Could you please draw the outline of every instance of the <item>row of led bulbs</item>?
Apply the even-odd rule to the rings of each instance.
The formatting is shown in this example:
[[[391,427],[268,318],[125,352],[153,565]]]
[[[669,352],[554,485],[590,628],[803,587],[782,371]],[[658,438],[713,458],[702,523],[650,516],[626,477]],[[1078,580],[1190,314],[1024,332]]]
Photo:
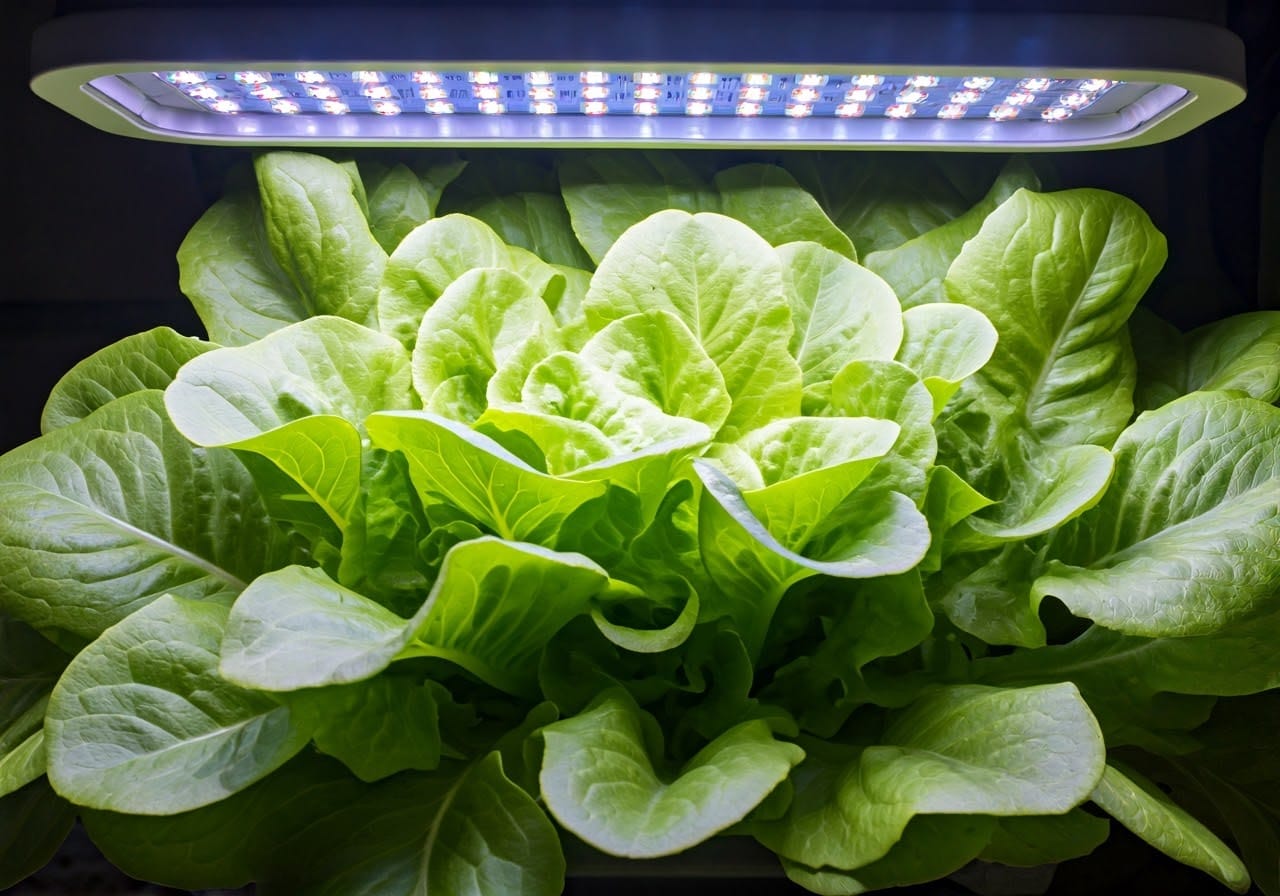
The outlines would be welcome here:
[[[236,114],[241,105],[209,84],[205,72],[175,71],[159,75],[217,113]],[[1039,113],[1045,121],[1062,121],[1091,104],[1116,82],[1103,79],[1085,79],[1071,92],[1062,95],[1057,102]],[[1012,120],[1054,84],[1050,78],[1025,78],[999,103],[993,104],[986,115],[994,120]],[[235,82],[245,87],[257,99],[268,101],[273,112],[281,114],[299,114],[301,105],[272,84],[268,72],[242,71],[234,73]],[[911,118],[941,80],[937,76],[911,75],[883,114],[898,119]],[[938,118],[964,119],[973,105],[982,101],[995,78],[976,75],[963,80],[961,89],[950,92],[947,102],[938,109]],[[376,114],[395,115],[404,111],[393,88],[386,84],[382,72],[354,71],[353,76]],[[292,74],[325,113],[339,115],[351,111],[340,92],[320,71],[299,71]],[[834,112],[837,117],[862,117],[885,81],[881,75],[857,75]],[[589,70],[580,74],[581,111],[588,115],[608,114],[612,74]],[[734,114],[752,118],[763,113],[773,77],[767,73],[744,73]],[[817,74],[799,74],[784,111],[796,119],[811,115],[829,76]],[[718,76],[710,72],[693,72],[687,78],[685,114],[695,116],[711,115]],[[412,78],[429,114],[449,114],[455,111],[438,71],[414,71]],[[660,87],[668,76],[653,71],[634,73],[633,114],[648,116],[659,114]],[[467,75],[479,112],[492,115],[508,111],[500,98],[499,73],[474,71]],[[525,72],[530,113],[546,115],[558,112],[552,72]]]

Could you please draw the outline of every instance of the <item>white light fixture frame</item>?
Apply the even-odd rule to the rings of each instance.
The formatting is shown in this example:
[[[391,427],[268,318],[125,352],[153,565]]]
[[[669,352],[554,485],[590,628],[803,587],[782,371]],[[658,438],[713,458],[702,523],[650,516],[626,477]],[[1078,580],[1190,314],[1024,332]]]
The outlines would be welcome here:
[[[69,15],[44,24],[33,38],[33,91],[101,131],[141,138],[198,144],[257,146],[580,147],[898,149],[997,151],[1075,150],[1147,145],[1180,136],[1238,104],[1245,97],[1244,52],[1240,38],[1223,28],[1197,21],[1154,17],[1044,14],[903,13],[827,10],[788,19],[785,28],[750,26],[724,10],[562,7],[495,9],[486,5],[480,18],[468,7],[375,10],[241,9],[232,14],[208,10],[127,10]],[[186,70],[378,70],[843,72],[894,75],[1097,78],[1126,83],[1105,111],[1058,122],[818,117],[511,115],[223,115],[166,97],[179,91],[149,73]]]

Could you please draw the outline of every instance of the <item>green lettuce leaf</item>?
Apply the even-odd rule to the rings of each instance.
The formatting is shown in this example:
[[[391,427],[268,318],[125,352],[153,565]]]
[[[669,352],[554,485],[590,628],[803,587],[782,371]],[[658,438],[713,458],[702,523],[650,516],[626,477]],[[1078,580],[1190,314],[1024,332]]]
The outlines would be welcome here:
[[[1276,578],[1280,573],[1280,410],[1255,399],[1224,393],[1195,393],[1142,416],[1116,442],[1117,473],[1113,484],[1096,508],[1057,532],[1049,548],[1050,565],[1034,586],[1034,597],[1056,596],[1075,613],[1122,632],[1150,637],[1211,634],[1229,623],[1260,614],[1276,606]]]
[[[237,594],[258,572],[288,564],[294,552],[268,516],[249,474],[230,452],[196,449],[169,423],[160,391],[150,390],[119,398],[80,421],[20,447],[0,460],[0,608],[38,628],[63,630],[88,639],[163,594],[199,599]]]
[[[1066,684],[1014,690],[971,686],[942,687],[923,696],[889,723],[879,746],[815,745],[793,776],[797,793],[782,820],[757,824],[756,837],[784,858],[814,868],[857,869],[887,855],[915,815],[948,814],[1014,816],[1064,813],[1089,797],[1102,774],[1104,763],[1102,735],[1075,687]]]
[[[1243,863],[1233,851],[1207,828],[1171,800],[1155,784],[1132,770],[1109,764],[1090,799],[1135,834],[1151,845],[1182,863],[1203,871],[1236,892],[1243,893],[1250,888],[1250,877]]]
[[[231,685],[218,674],[218,652],[229,610],[219,602],[191,600],[165,595],[111,628],[72,661],[52,693],[46,720],[49,779],[58,793],[80,806],[139,814],[164,815],[189,810],[221,800],[269,774],[302,749],[311,737],[311,723],[269,697]]]
[[[352,173],[337,163],[311,153],[277,151],[257,156],[254,163],[261,195],[266,238],[276,262],[313,313],[340,316],[357,323],[376,326],[378,289],[388,257],[369,229],[362,187]]]
[[[78,421],[115,399],[136,392],[167,387],[186,362],[217,347],[205,341],[181,335],[167,327],[159,327],[130,336],[100,350],[76,365],[57,382],[46,401],[41,420],[41,431],[47,433]]]
[[[799,412],[801,371],[786,349],[793,329],[780,265],[768,244],[739,222],[719,215],[666,211],[653,215],[625,232],[601,261],[583,305],[590,327],[598,331],[612,321],[643,311],[668,310],[685,324],[719,368],[733,403],[721,437]]]
[[[681,852],[741,820],[785,778],[805,754],[797,746],[776,740],[766,722],[747,721],[721,734],[688,762],[666,775],[655,769],[655,756],[661,758],[661,745],[654,718],[640,711],[626,691],[615,690],[603,694],[581,713],[541,729],[546,748],[540,779],[542,794],[551,813],[562,826],[596,848],[610,854],[641,859]]]

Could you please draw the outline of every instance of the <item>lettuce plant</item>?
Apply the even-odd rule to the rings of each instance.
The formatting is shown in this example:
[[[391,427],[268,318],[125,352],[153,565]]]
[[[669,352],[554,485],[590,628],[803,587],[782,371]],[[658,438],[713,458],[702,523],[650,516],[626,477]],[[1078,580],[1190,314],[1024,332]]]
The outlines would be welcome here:
[[[1165,260],[1165,239],[1131,200],[1095,189],[1047,191],[1018,159],[994,172],[855,157],[790,155],[781,164],[657,153],[566,155],[555,166],[436,157],[406,164],[271,151],[196,223],[180,249],[181,285],[206,325],[209,341],[157,328],[110,346],[74,367],[49,396],[41,437],[0,458],[0,880],[19,881],[46,861],[78,816],[106,856],[132,875],[187,889],[258,884],[260,894],[560,893],[569,855],[593,849],[635,861],[683,852],[719,835],[762,844],[794,882],[816,893],[856,893],[944,877],[974,863],[1040,867],[1087,855],[1107,838],[1111,820],[1229,889],[1280,895],[1280,766],[1275,759],[1280,649],[1280,313],[1256,312],[1183,335],[1137,306]]]

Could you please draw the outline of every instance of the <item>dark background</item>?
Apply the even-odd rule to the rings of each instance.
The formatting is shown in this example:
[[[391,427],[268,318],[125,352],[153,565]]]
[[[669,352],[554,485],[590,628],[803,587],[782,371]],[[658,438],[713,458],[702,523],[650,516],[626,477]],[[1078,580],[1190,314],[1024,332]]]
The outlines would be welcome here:
[[[219,174],[243,151],[148,142],[103,134],[41,101],[26,89],[31,31],[60,10],[48,1],[6,3],[1,34],[6,106],[0,137],[4,229],[0,233],[0,452],[37,436],[40,411],[49,389],[66,370],[96,349],[140,330],[164,324],[190,334],[204,335],[198,320],[179,292],[175,252],[187,230],[219,192]],[[1170,240],[1170,260],[1146,302],[1184,329],[1243,310],[1280,307],[1280,154],[1268,139],[1280,107],[1280,5],[1270,0],[1136,2],[1085,0],[1058,7],[1078,11],[1141,11],[1184,14],[1225,24],[1246,40],[1249,96],[1245,103],[1193,133],[1156,147],[1052,155],[1062,186],[1096,186],[1126,194],[1143,206]],[[1167,862],[1114,826],[1114,838],[1086,863],[1069,863],[1059,871],[1053,894],[1196,894],[1226,892],[1201,875]],[[78,834],[45,874],[13,890],[13,894],[172,893],[135,884],[111,872]],[[795,891],[782,882],[698,881],[682,886],[650,880],[595,882],[573,882],[569,894],[608,893],[619,896],[653,892],[714,894]],[[1023,9],[1056,5],[994,1],[962,3],[965,9]],[[945,884],[902,892],[938,894],[964,892]],[[939,1],[912,7],[958,5]]]

